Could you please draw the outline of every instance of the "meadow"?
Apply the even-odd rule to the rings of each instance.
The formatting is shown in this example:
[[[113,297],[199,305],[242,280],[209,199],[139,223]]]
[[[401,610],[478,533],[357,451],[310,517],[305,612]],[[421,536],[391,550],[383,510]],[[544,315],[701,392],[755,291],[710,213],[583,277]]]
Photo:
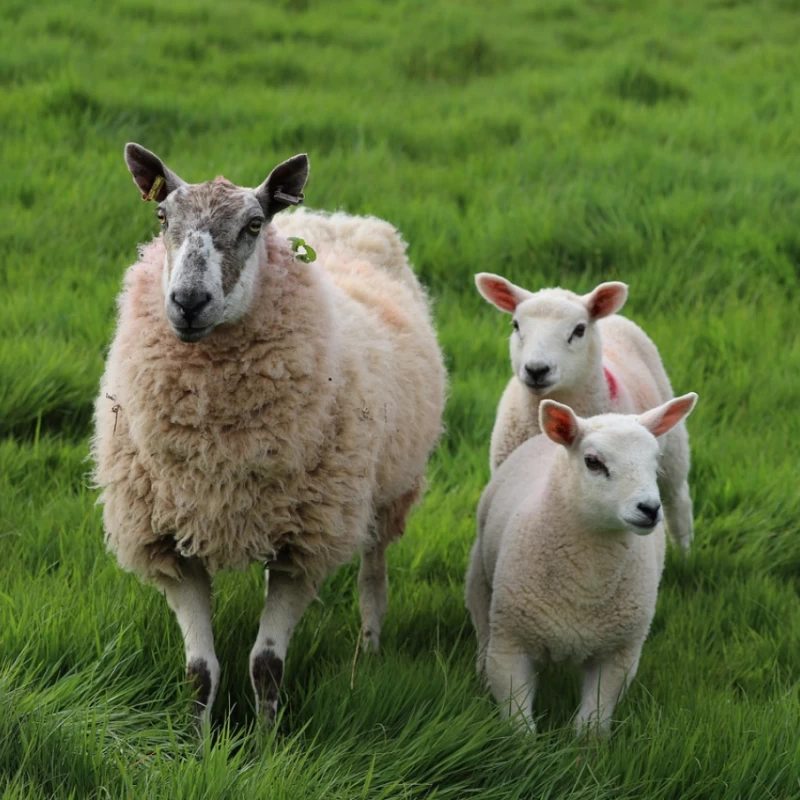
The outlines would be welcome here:
[[[800,798],[800,413],[800,46],[799,0],[526,0],[201,2],[0,0],[0,582],[0,797],[339,798],[685,798]],[[115,296],[138,247],[158,230],[153,207],[140,201],[122,160],[122,146],[130,139],[152,149],[190,182],[224,175],[239,184],[256,186],[280,159],[308,151],[312,167],[307,206],[384,216],[404,232],[416,270],[430,289],[451,376],[446,435],[431,463],[428,493],[390,557],[390,605],[379,657],[360,656],[350,676],[359,627],[354,563],[332,576],[303,620],[290,646],[280,726],[269,733],[255,727],[246,663],[263,601],[261,570],[219,576],[215,600],[216,645],[223,672],[212,737],[198,746],[191,724],[181,636],[162,596],[120,571],[104,549],[100,511],[87,473],[92,406],[115,319]],[[477,502],[488,475],[488,444],[497,401],[508,376],[509,319],[479,299],[472,275],[496,271],[531,289],[554,284],[585,292],[604,279],[631,285],[624,313],[643,325],[659,346],[676,392],[698,391],[701,402],[689,421],[697,538],[688,560],[669,552],[656,616],[636,682],[618,708],[614,735],[596,746],[576,743],[568,723],[578,704],[578,676],[565,669],[548,671],[535,707],[542,720],[536,737],[520,738],[502,721],[474,673],[474,638],[463,602],[463,582]]]

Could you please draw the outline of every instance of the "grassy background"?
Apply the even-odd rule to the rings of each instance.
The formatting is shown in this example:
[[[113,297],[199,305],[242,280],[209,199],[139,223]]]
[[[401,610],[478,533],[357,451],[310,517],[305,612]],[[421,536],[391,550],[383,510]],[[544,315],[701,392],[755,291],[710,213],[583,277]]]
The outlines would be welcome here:
[[[800,506],[795,469],[800,455],[800,342],[797,320],[800,279],[800,2],[796,0],[542,0],[538,2],[299,0],[266,3],[124,0],[99,6],[86,0],[0,1],[0,292],[0,793],[1,797],[544,798],[800,798]],[[114,321],[114,297],[137,245],[157,231],[152,207],[140,202],[121,158],[127,140],[140,141],[192,182],[223,174],[241,184],[256,185],[279,160],[303,150],[312,158],[309,206],[383,215],[405,232],[417,269],[432,291],[452,377],[447,436],[431,465],[431,489],[404,539],[391,550],[391,599],[381,659],[360,658],[350,690],[350,667],[358,629],[354,565],[330,578],[298,630],[290,650],[282,725],[269,736],[254,728],[246,665],[262,602],[258,570],[220,577],[215,602],[217,651],[224,670],[213,739],[198,754],[188,720],[180,635],[162,597],[119,570],[103,550],[100,516],[86,478],[90,409]],[[522,740],[500,721],[472,671],[474,642],[461,594],[475,506],[488,474],[488,444],[495,406],[508,375],[508,319],[480,301],[471,278],[477,270],[497,271],[532,289],[557,283],[584,292],[601,279],[623,279],[632,286],[626,311],[658,342],[677,392],[697,391],[702,399],[690,422],[697,538],[688,562],[669,556],[657,615],[634,689],[617,711],[622,723],[608,742],[588,749],[574,743],[567,724],[578,703],[576,676],[553,670],[537,702],[543,732]]]

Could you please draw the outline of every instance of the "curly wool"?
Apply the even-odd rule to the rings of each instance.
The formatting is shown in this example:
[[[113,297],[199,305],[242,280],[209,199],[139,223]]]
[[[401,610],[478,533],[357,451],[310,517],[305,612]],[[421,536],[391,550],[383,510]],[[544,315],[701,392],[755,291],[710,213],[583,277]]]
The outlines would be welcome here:
[[[298,261],[273,223],[264,238],[251,311],[239,324],[221,326],[199,344],[181,343],[170,330],[165,315],[161,274],[165,253],[160,237],[142,249],[140,261],[128,270],[119,302],[119,321],[95,408],[96,432],[92,444],[108,546],[122,567],[148,580],[162,574],[179,576],[181,557],[198,556],[211,573],[223,568],[242,568],[255,561],[310,576],[316,583],[368,541],[370,523],[381,508],[405,514],[422,489],[428,456],[440,435],[446,376],[426,299],[407,263],[404,243],[389,224],[373,219],[302,212],[280,220],[281,233],[301,236],[319,248],[320,261],[306,265]],[[347,236],[333,237],[337,219],[360,232],[363,243],[347,251]],[[395,253],[392,267],[369,260],[371,252]],[[337,246],[316,243],[315,232],[326,229]]]

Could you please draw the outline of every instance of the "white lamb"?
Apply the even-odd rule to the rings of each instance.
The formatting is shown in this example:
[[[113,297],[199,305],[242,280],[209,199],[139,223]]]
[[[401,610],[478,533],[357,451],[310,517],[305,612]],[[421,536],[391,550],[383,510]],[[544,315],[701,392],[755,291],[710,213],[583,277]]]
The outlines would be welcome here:
[[[484,298],[501,310],[513,315],[510,346],[513,375],[500,401],[491,440],[490,463],[493,472],[517,446],[540,432],[538,410],[541,400],[546,397],[570,406],[576,413],[587,416],[611,412],[637,414],[675,396],[656,346],[636,324],[616,314],[626,302],[629,287],[619,282],[602,283],[586,296],[558,288],[529,292],[496,275],[482,273],[475,276],[478,289]],[[664,440],[659,485],[663,499],[667,528],[672,538],[686,552],[693,539],[692,503],[688,483],[690,455],[687,431],[681,424]]]
[[[658,586],[664,562],[665,544],[657,479],[660,446],[656,440],[682,421],[693,409],[698,395],[692,393],[670,401],[639,416],[608,414],[581,420],[568,407],[547,399],[540,404],[540,425],[544,434],[535,436],[516,449],[495,473],[483,495],[478,510],[478,531],[467,576],[466,600],[478,638],[478,672],[485,670],[490,689],[505,716],[520,710],[520,719],[533,728],[532,704],[539,670],[549,662],[570,662],[580,665],[584,675],[582,701],[576,722],[579,731],[596,727],[600,733],[608,730],[614,706],[636,673],[643,644],[655,611]]]
[[[211,626],[211,577],[218,570],[262,562],[269,568],[268,596],[249,663],[258,709],[267,722],[274,719],[290,634],[325,577],[360,550],[359,590],[364,638],[376,648],[387,601],[385,548],[404,531],[408,512],[422,492],[428,457],[440,434],[445,390],[445,372],[426,297],[409,265],[403,240],[392,226],[378,219],[299,212],[270,225],[276,212],[302,201],[308,158],[298,155],[275,168],[258,190],[240,188],[225,180],[187,185],[149,151],[130,143],[124,155],[143,198],[156,200],[163,234],[142,249],[140,261],[128,270],[119,304],[119,320],[96,405],[93,449],[108,546],[122,567],[159,586],[176,615],[185,640],[187,674],[196,685],[199,716],[206,719],[220,680]],[[290,234],[317,246],[319,261],[302,264],[289,245]]]

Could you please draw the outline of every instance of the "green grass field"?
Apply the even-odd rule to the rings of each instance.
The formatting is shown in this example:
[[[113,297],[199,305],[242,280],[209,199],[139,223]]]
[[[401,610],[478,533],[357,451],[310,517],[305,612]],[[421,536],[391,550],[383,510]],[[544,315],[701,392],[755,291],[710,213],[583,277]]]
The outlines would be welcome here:
[[[532,0],[204,2],[0,1],[0,293],[0,797],[457,798],[800,798],[800,498],[796,483],[800,456],[800,132],[800,2],[796,0]],[[430,490],[390,557],[391,596],[381,658],[360,657],[349,685],[359,625],[354,564],[335,574],[306,615],[290,648],[281,725],[269,734],[255,728],[246,664],[262,602],[259,569],[219,577],[215,602],[217,652],[224,669],[211,740],[198,748],[191,729],[180,633],[162,597],[119,570],[104,550],[100,514],[87,478],[91,408],[114,322],[114,301],[124,271],[157,227],[153,207],[140,201],[122,160],[122,146],[132,139],[155,151],[189,181],[220,175],[253,186],[282,158],[307,150],[313,163],[307,205],[383,216],[404,231],[418,272],[431,290],[452,379],[445,438],[430,467]],[[461,596],[476,504],[488,476],[488,444],[496,403],[509,374],[506,318],[479,300],[471,275],[485,269],[531,288],[557,284],[584,292],[601,280],[622,279],[632,287],[625,313],[643,325],[659,346],[677,392],[697,391],[702,399],[690,422],[697,540],[688,561],[669,554],[656,617],[636,683],[618,710],[615,734],[597,747],[576,744],[568,724],[578,704],[578,677],[565,669],[549,672],[537,702],[541,733],[522,739],[502,722],[473,672],[474,638]]]

